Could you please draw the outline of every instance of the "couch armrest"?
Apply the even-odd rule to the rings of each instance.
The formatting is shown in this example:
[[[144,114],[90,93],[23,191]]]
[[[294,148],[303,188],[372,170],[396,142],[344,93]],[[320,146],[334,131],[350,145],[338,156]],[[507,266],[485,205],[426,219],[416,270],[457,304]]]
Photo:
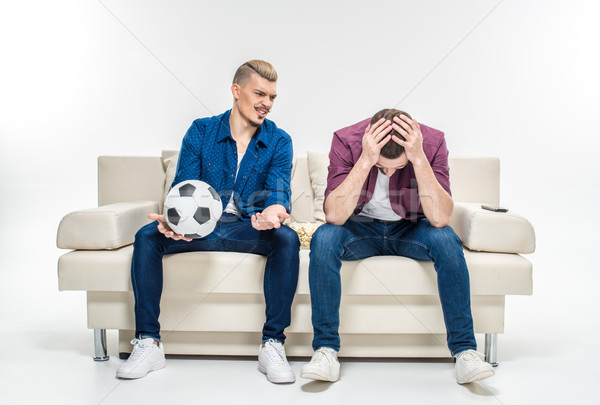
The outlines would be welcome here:
[[[454,206],[454,210],[449,224],[454,230],[467,248],[477,251],[526,254],[535,252],[535,233],[532,225],[527,219],[511,211],[504,213],[494,212],[482,209],[480,203],[461,203],[457,202]]]
[[[146,215],[158,212],[158,203],[154,201],[134,201],[111,204],[95,208],[77,211],[67,214],[60,222],[57,235],[57,247],[65,249],[81,249],[88,250],[115,249],[133,243],[135,234],[141,227],[150,222]]]

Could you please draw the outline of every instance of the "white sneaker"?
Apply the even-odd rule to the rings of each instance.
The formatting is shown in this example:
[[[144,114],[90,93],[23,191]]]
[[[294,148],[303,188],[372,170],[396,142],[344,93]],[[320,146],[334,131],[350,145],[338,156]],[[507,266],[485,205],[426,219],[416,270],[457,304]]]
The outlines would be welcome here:
[[[125,363],[120,366],[116,374],[117,378],[134,379],[144,377],[151,371],[159,370],[165,367],[165,358],[164,349],[162,343],[154,344],[154,339],[150,338],[146,338],[141,340],[134,338],[131,342],[134,346],[132,353]]]
[[[295,375],[286,358],[285,349],[281,343],[270,338],[269,340],[260,345],[258,355],[259,363],[258,370],[265,374],[266,374],[267,380],[273,383],[291,383],[295,382]]]
[[[494,375],[495,372],[490,364],[484,361],[484,355],[474,350],[467,350],[460,353],[456,356],[455,373],[456,379],[459,384],[464,384],[488,378]]]
[[[337,359],[337,353],[334,349],[326,347],[320,347],[314,354],[310,362],[302,367],[301,376],[304,378],[316,380],[334,382],[339,380],[340,369],[340,365]]]

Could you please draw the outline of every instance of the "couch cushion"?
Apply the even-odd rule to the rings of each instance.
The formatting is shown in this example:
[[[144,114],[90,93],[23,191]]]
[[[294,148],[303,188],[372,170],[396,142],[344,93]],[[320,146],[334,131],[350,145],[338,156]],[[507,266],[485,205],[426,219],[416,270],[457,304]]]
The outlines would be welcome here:
[[[295,158],[292,180],[290,186],[292,194],[292,209],[291,216],[289,219],[290,222],[314,222],[314,200],[308,166],[307,156],[301,156]]]
[[[134,201],[106,205],[101,207],[77,211],[67,214],[60,222],[57,234],[57,247],[65,249],[116,249],[132,243],[136,232],[143,226],[150,222],[147,215],[158,211],[158,204],[154,201]]]
[[[102,206],[120,202],[139,201],[143,200],[150,201],[161,201],[164,191],[165,174],[162,159],[158,156],[147,157],[143,156],[98,156],[98,205]]]
[[[164,291],[207,293],[237,293],[262,294],[265,257],[251,254],[212,252],[191,252],[168,255],[164,257]],[[418,261],[403,257],[381,256],[358,261],[343,261],[342,272],[343,295],[438,295],[435,269],[431,261]],[[130,273],[132,249],[132,245],[109,251],[73,251],[59,257],[59,290],[117,291],[131,291]],[[465,258],[469,267],[472,295],[503,295],[507,294],[528,295],[532,290],[532,264],[520,255],[512,254],[473,252],[465,249]],[[297,294],[309,294],[308,276],[309,250],[301,249],[300,254],[300,274]]]
[[[324,199],[324,195],[327,184],[327,180],[329,160],[328,155],[324,153],[312,152],[307,152],[307,156],[309,172],[314,198],[314,218],[319,221],[325,222],[325,214],[323,209]]]
[[[456,203],[454,209],[450,224],[462,241],[465,246],[472,250],[478,251],[527,254],[535,252],[535,233],[533,227],[529,221],[517,213],[510,211],[504,213],[488,211],[481,208],[481,204],[475,203]]]
[[[179,154],[179,151],[175,150],[162,150],[162,159],[163,165],[165,172],[165,177],[163,197],[160,203],[160,211],[162,214],[164,202],[166,199],[168,192],[175,177]]]
[[[458,158],[454,157],[449,159],[450,174],[450,185],[454,202],[466,202],[485,203],[495,205],[499,204],[500,180],[500,160],[497,158],[475,157],[462,157]]]

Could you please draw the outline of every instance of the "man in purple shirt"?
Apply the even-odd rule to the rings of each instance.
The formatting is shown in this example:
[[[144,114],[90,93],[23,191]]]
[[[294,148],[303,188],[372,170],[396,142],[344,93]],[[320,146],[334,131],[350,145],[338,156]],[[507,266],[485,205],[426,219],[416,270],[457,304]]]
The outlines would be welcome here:
[[[476,350],[470,302],[469,276],[460,239],[448,225],[453,208],[449,180],[448,153],[443,132],[417,123],[407,113],[393,109],[384,109],[368,119],[335,132],[329,157],[330,162],[324,206],[327,223],[318,228],[311,241],[309,276],[314,334],[312,360],[302,368],[302,378],[335,382],[339,379],[339,364],[336,353],[340,350],[339,325],[339,310],[341,295],[340,260],[357,260],[380,255],[398,255],[420,260],[432,260],[437,274],[438,287],[447,333],[447,341],[450,351],[456,358],[455,375],[458,383],[464,384],[490,377],[494,374],[493,369]]]

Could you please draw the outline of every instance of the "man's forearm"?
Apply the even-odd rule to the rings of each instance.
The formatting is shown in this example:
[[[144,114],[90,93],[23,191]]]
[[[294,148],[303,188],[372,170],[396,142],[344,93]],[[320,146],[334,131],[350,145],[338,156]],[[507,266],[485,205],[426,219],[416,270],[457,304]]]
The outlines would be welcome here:
[[[453,201],[451,197],[443,188],[439,183],[436,178],[432,168],[427,159],[423,159],[417,162],[413,162],[413,166],[418,185],[419,195],[424,214],[429,220],[433,227],[443,227],[448,225],[453,209]]]
[[[359,159],[346,178],[340,185],[329,194],[325,202],[324,207],[327,223],[338,225],[343,225],[355,210],[363,186],[373,166]]]

